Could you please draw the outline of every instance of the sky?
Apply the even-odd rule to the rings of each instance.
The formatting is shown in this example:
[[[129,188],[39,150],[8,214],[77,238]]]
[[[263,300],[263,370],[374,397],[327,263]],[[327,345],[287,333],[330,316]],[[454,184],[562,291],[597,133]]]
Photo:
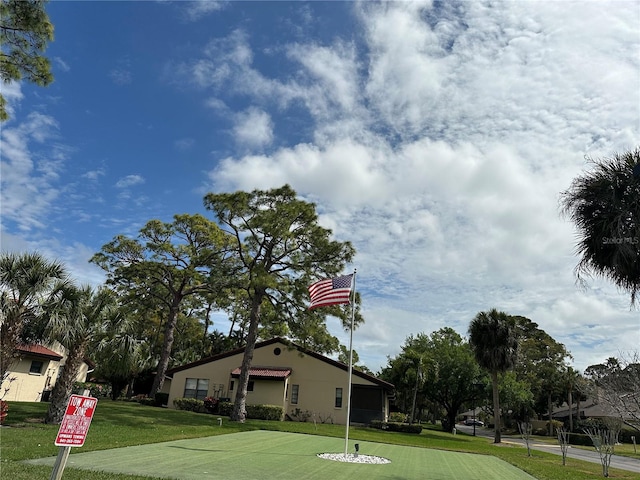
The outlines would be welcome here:
[[[280,187],[289,183],[301,198],[316,203],[320,221],[340,241],[351,241],[358,253],[344,273],[356,270],[365,323],[354,332],[353,345],[362,363],[376,373],[400,350],[408,336],[450,327],[465,337],[470,320],[479,312],[494,308],[530,318],[571,352],[577,370],[640,348],[640,311],[631,308],[629,295],[597,277],[583,287],[576,284],[576,229],[560,212],[559,199],[575,177],[589,169],[589,158],[602,158],[640,146],[640,1],[451,1],[353,2],[52,1],[46,8],[55,29],[55,41],[46,49],[56,81],[44,89],[24,82],[1,85],[12,118],[0,126],[1,248],[5,253],[35,250],[65,263],[78,283],[101,284],[105,274],[87,260],[117,234],[134,236],[149,219],[171,220],[176,213],[212,215],[202,207],[204,194]],[[328,318],[329,330],[348,346],[349,339],[335,318]],[[213,327],[225,333],[229,327],[225,317],[218,313]]]

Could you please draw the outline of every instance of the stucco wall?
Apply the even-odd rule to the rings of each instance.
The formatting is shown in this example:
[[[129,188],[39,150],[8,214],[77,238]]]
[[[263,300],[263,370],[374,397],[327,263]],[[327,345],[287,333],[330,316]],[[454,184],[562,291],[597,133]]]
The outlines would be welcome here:
[[[55,343],[47,347],[63,357],[60,361],[43,358],[38,356],[25,354],[19,361],[12,366],[7,379],[0,387],[3,394],[2,399],[6,401],[23,401],[28,402],[41,401],[43,391],[53,389],[61,368],[66,358],[66,353],[63,347],[59,343]],[[85,363],[83,363],[77,376],[76,381],[81,382],[85,382],[90,367]],[[43,362],[41,373],[29,373],[33,360]],[[16,380],[10,382],[11,377]],[[6,387],[8,390],[5,394]]]
[[[331,418],[334,423],[342,424],[346,422],[348,375],[346,371],[326,362],[308,355],[302,354],[297,350],[280,343],[274,343],[255,350],[252,367],[291,367],[292,372],[288,379],[288,397],[282,400],[287,385],[281,380],[254,380],[254,392],[248,392],[247,404],[269,404],[282,405],[286,413],[290,413],[295,408],[315,414],[317,420]],[[209,389],[212,390],[212,384],[225,384],[225,395],[220,396],[234,399],[239,379],[234,379],[235,387],[233,391],[228,391],[232,371],[241,365],[243,353],[219,359],[214,362],[196,366],[174,373],[170,391],[168,407],[173,408],[173,400],[184,396],[185,382],[187,378],[209,378]],[[299,385],[298,405],[290,404],[292,385]],[[343,389],[342,407],[338,408],[334,407],[336,391],[338,387]],[[374,383],[354,375],[351,380],[353,384],[374,385]],[[280,355],[275,354],[276,349],[280,349]]]
[[[58,374],[59,366],[59,362],[40,358],[29,357],[21,360],[13,366],[8,376],[9,379],[14,378],[14,381],[6,380],[2,385],[3,400],[10,401],[40,401],[42,393],[45,390],[47,379],[50,379],[51,388]],[[30,368],[33,360],[43,361],[42,369],[40,374],[35,374],[29,373]],[[5,394],[6,387],[8,390]]]

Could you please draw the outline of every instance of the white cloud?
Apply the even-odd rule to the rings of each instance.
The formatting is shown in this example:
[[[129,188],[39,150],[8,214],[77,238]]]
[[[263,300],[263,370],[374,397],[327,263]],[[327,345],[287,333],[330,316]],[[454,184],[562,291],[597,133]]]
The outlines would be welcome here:
[[[224,159],[209,175],[214,189],[270,188],[287,183],[322,207],[321,219],[341,239],[350,239],[358,249],[357,263],[366,304],[366,289],[385,292],[383,316],[380,301],[364,308],[372,346],[388,332],[389,344],[401,345],[408,334],[454,324],[462,334],[474,314],[494,306],[530,317],[584,359],[611,348],[611,341],[630,347],[639,340],[627,313],[618,311],[620,294],[606,284],[601,290],[576,291],[572,271],[574,265],[572,227],[558,216],[558,197],[584,166],[584,154],[605,155],[638,144],[640,108],[637,53],[638,41],[632,3],[596,4],[509,2],[493,8],[479,2],[434,6],[429,3],[401,2],[381,5],[366,2],[357,5],[366,37],[365,56],[340,41],[328,46],[297,44],[288,47],[289,59],[297,63],[296,79],[283,82],[265,77],[252,66],[248,40],[242,36],[243,55],[214,88],[222,88],[227,80],[235,89],[258,100],[269,92],[270,100],[281,109],[300,99],[315,122],[311,141],[281,148],[269,154],[252,154]],[[577,311],[567,311],[565,298],[572,298]],[[619,325],[616,336],[607,335],[607,326]],[[598,326],[579,329],[578,319]],[[383,322],[399,322],[402,328],[386,328]],[[441,316],[449,310],[453,318]]]
[[[55,64],[59,70],[63,72],[67,72],[71,69],[67,62],[66,62],[61,58],[57,56],[53,58],[54,65]]]
[[[11,82],[7,83],[2,83],[2,94],[6,102],[5,104],[5,108],[10,118],[13,118],[15,115],[15,109],[17,104],[23,99],[23,95],[20,82]]]
[[[240,145],[244,148],[262,148],[271,144],[273,137],[273,126],[271,118],[269,114],[256,108],[252,108],[240,113],[235,116],[235,124],[233,128],[233,133],[236,143]]]
[[[640,144],[640,99],[636,3],[630,2],[353,2],[356,24],[348,31],[309,39],[315,29],[313,4],[301,6],[294,15],[281,21],[292,28],[295,40],[285,35],[268,44],[261,43],[269,35],[242,23],[207,43],[199,52],[165,67],[175,85],[192,87],[220,131],[232,135],[236,146],[220,145],[224,158],[209,169],[207,191],[251,190],[291,184],[304,198],[317,203],[322,224],[332,229],[338,239],[351,241],[358,251],[355,262],[366,324],[355,333],[355,347],[364,363],[375,370],[386,363],[386,355],[395,355],[408,335],[451,326],[463,335],[476,312],[493,307],[529,317],[571,350],[580,369],[640,343],[636,312],[629,312],[627,297],[605,282],[596,279],[587,290],[576,289],[572,270],[575,265],[573,226],[558,216],[558,195],[585,166],[584,155],[602,156]],[[44,155],[32,148],[38,142],[47,148],[58,129],[52,117],[34,114],[24,122],[9,121],[2,132],[2,222],[14,222],[24,230],[41,228],[57,197],[78,202],[67,212],[93,227],[134,235],[146,219],[162,217],[161,202],[146,196],[140,173],[118,179],[115,205],[97,189],[104,168],[84,168],[88,191],[56,188],[68,150],[60,147]],[[61,255],[79,269],[92,252],[81,244],[58,245],[43,235],[31,243]],[[174,130],[175,149],[210,143],[196,130]],[[112,80],[124,85],[132,80],[130,62],[125,57],[112,72]],[[81,203],[90,193],[111,207],[110,215],[90,212]],[[182,4],[196,20],[221,7],[218,3]],[[22,97],[19,84],[9,85],[11,104]],[[25,240],[3,233],[2,240],[18,246]],[[193,52],[193,44],[176,46],[178,52]],[[340,324],[329,326],[346,343]]]
[[[32,143],[41,143],[54,137],[57,133],[58,125],[52,117],[34,112],[28,115],[26,120],[13,126],[3,128],[0,135],[2,145],[0,163],[2,173],[0,180],[0,195],[2,210],[3,223],[9,220],[15,223],[20,230],[27,230],[42,227],[44,218],[49,212],[52,202],[59,196],[59,191],[54,185],[65,159],[65,146],[55,144],[47,156],[33,154],[30,147]]]
[[[115,185],[116,188],[125,189],[133,186],[138,185],[145,183],[145,179],[140,175],[134,174],[136,175],[128,175],[119,179]]]
[[[201,0],[197,1],[183,2],[187,6],[184,10],[184,14],[187,20],[193,22],[197,21],[210,14],[218,11],[224,8],[226,2],[213,0]]]

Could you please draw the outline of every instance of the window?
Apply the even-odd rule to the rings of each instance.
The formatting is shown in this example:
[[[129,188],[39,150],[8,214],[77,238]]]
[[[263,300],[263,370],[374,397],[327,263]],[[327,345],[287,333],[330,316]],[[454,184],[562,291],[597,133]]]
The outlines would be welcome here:
[[[291,404],[298,404],[299,389],[299,385],[294,384],[292,385],[291,400]]]
[[[335,401],[335,407],[338,408],[342,408],[342,399],[343,389],[341,388],[336,388]]]
[[[43,362],[41,361],[37,361],[33,360],[30,367],[29,373],[34,374],[41,374],[42,372]]]
[[[206,397],[208,392],[209,380],[205,379],[187,378],[185,384],[184,398],[194,398],[202,400]]]
[[[234,382],[232,379],[230,382],[229,391],[233,391],[234,389]]]

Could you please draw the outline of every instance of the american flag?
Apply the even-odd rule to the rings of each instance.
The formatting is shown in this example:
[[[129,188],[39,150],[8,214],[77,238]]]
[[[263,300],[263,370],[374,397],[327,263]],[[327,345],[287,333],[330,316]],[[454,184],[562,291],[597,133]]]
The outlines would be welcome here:
[[[308,287],[310,295],[311,303],[309,309],[325,306],[350,303],[350,297],[352,285],[353,274],[333,278],[321,280]]]

